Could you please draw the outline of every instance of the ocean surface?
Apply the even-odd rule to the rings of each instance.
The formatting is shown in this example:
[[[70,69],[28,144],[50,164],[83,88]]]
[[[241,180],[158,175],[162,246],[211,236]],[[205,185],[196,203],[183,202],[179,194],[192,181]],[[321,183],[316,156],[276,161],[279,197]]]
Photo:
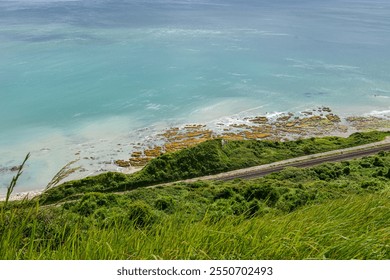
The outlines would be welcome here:
[[[330,106],[338,115],[389,115],[390,108],[390,1],[386,0],[126,0],[0,0],[0,194],[4,194],[5,189],[14,173],[6,171],[13,166],[20,164],[26,154],[32,152],[16,191],[41,190],[63,165],[79,157],[86,175],[102,170],[115,169],[112,160],[129,157],[131,142],[145,141],[153,131],[184,123],[208,122],[245,112],[261,115],[286,111],[296,112],[318,106]]]

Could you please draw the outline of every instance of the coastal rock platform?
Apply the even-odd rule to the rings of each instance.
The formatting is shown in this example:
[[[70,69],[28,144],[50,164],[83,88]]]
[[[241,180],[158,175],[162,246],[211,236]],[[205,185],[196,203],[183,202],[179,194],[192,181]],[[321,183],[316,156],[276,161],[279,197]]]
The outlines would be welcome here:
[[[154,136],[154,140],[152,145],[139,143],[133,145],[133,148],[128,159],[119,159],[114,162],[120,167],[141,167],[147,164],[150,160],[168,152],[173,152],[190,147],[211,139],[220,138],[226,140],[260,140],[264,139],[274,141],[280,141],[295,140],[301,138],[320,136],[346,136],[354,132],[376,129],[390,129],[390,123],[389,119],[370,116],[364,117],[349,117],[343,118],[337,115],[328,107],[321,107],[296,113],[291,112],[274,114],[262,115],[251,117],[233,117],[223,121],[218,121],[205,124],[187,124],[180,126],[168,128]]]

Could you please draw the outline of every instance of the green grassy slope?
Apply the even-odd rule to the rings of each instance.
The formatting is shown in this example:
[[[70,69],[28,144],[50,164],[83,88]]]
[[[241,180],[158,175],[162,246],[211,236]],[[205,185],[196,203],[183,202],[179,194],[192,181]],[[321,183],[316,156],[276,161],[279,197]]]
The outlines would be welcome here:
[[[390,259],[390,153],[383,153],[357,160],[332,164],[326,164],[306,169],[289,168],[256,180],[237,180],[229,182],[200,182],[148,189],[140,188],[124,194],[102,193],[96,192],[83,195],[78,199],[56,206],[39,206],[37,201],[11,203],[6,207],[0,205],[0,259],[314,259]]]
[[[41,203],[51,203],[71,198],[77,194],[91,192],[107,192],[124,191],[155,184],[208,175],[241,168],[264,164],[300,156],[355,146],[382,140],[390,134],[389,132],[375,132],[355,133],[347,138],[336,137],[313,138],[294,141],[282,142],[260,141],[251,140],[245,141],[222,141],[218,139],[205,142],[194,147],[173,153],[165,154],[151,161],[139,172],[129,175],[111,172],[79,180],[68,182],[47,191],[41,198]]]
[[[37,233],[43,225],[33,219],[22,228],[14,229],[5,236],[0,237],[1,259],[170,259],[317,259],[390,259],[389,237],[390,200],[381,194],[374,195],[354,195],[346,198],[330,201],[317,205],[303,207],[289,214],[283,215],[268,214],[263,217],[256,216],[247,220],[241,216],[225,217],[217,221],[210,221],[207,215],[202,220],[194,222],[185,215],[179,214],[160,217],[153,226],[145,227],[127,221],[118,221],[109,226],[90,222],[86,224],[74,217],[63,217],[50,222],[44,239]],[[44,219],[53,219],[54,214],[46,209],[44,214],[31,214]]]

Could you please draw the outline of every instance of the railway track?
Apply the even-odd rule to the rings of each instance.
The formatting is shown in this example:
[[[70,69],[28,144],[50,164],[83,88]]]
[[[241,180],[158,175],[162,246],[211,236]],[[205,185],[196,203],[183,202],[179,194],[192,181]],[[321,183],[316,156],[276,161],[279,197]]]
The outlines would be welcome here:
[[[268,174],[280,171],[287,167],[296,167],[303,168],[310,167],[325,163],[332,162],[339,162],[341,161],[355,159],[376,154],[382,151],[390,151],[390,144],[387,144],[379,146],[366,149],[348,152],[341,152],[338,154],[320,157],[312,159],[307,159],[300,161],[298,160],[294,162],[272,166],[266,167],[262,169],[256,170],[252,170],[248,171],[242,170],[242,172],[238,172],[235,174],[227,174],[224,177],[223,174],[219,174],[220,176],[217,180],[222,180],[226,181],[236,179],[238,178],[243,179],[251,179],[255,178],[262,177]]]

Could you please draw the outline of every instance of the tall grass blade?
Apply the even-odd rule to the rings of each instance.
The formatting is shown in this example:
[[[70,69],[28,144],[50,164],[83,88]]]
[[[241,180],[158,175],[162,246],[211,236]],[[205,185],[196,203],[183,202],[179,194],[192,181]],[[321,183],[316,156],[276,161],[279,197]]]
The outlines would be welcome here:
[[[64,179],[79,169],[81,167],[75,167],[73,168],[70,166],[79,160],[77,159],[68,163],[57,172],[57,173],[51,180],[47,185],[45,188],[45,191],[55,186]]]
[[[19,178],[22,175],[24,166],[30,156],[30,153],[28,153],[25,158],[21,165],[19,166],[17,174],[13,177],[7,189],[6,199],[4,204],[4,208],[6,207],[9,201],[11,195],[14,190],[14,189]]]

